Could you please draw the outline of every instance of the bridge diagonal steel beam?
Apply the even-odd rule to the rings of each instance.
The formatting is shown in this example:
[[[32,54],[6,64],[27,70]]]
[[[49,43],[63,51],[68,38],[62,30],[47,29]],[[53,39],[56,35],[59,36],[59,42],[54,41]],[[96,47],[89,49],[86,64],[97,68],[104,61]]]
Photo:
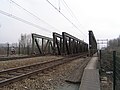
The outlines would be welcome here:
[[[32,35],[32,55],[34,53],[35,43],[36,43],[37,47],[39,49],[39,52],[40,54],[43,54],[44,51],[44,49],[46,49],[47,46],[45,48],[43,47],[44,40],[48,40],[47,45],[51,45],[51,48],[53,49],[52,45],[51,45],[52,43],[50,43],[52,41],[54,40],[53,39],[45,36],[39,35],[34,33],[30,34]],[[37,38],[42,39],[42,46],[41,47],[42,49],[41,50],[39,44],[38,44]],[[49,42],[50,44],[48,44]]]

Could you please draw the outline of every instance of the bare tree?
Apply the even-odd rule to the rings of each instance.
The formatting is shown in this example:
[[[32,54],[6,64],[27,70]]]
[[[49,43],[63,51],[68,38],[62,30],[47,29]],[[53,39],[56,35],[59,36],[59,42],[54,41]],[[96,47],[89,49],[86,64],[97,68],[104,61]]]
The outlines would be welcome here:
[[[22,54],[28,54],[29,53],[29,49],[31,46],[31,35],[23,34],[22,33],[19,41],[20,46],[19,44],[20,48],[21,46],[21,50]]]
[[[109,48],[116,49],[118,49],[120,46],[120,35],[119,37],[115,39],[109,40]]]

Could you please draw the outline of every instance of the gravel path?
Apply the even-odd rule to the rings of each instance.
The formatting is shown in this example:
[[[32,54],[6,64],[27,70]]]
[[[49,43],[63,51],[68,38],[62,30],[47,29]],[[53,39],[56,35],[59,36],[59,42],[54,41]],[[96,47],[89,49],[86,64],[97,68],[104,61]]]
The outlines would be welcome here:
[[[49,69],[49,70],[42,73],[40,73],[36,75],[32,76],[29,78],[19,81],[4,87],[0,89],[1,90],[56,90],[60,87],[65,85],[69,83],[65,82],[66,77],[80,64],[77,63],[83,63],[81,62],[85,59],[81,58],[81,59],[77,59],[68,63],[58,66],[52,69]]]

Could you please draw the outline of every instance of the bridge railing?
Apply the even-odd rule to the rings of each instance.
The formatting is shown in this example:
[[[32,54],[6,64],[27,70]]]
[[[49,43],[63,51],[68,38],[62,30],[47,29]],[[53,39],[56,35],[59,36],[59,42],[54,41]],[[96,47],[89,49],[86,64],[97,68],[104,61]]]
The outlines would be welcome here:
[[[91,56],[97,52],[97,42],[95,37],[92,31],[90,29],[89,34],[89,52],[90,56]]]
[[[51,38],[44,36],[32,33],[32,53],[36,52],[35,51],[35,44],[38,49],[40,55],[41,54],[46,54],[46,53],[48,49],[50,54],[51,53],[57,55],[67,55],[80,53],[84,53],[88,52],[88,44],[85,42],[65,32],[62,32],[62,35],[61,35],[57,33],[53,32],[53,38]],[[44,43],[44,40],[48,40],[47,41],[46,45],[42,45],[46,43]],[[42,39],[42,42],[39,42],[39,39]]]

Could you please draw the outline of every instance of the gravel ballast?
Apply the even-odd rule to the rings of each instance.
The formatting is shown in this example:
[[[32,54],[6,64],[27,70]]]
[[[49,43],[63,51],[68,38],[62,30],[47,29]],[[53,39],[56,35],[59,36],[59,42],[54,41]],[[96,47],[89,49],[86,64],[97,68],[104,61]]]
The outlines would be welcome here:
[[[7,68],[12,68],[20,66],[32,64],[40,62],[52,61],[53,60],[62,58],[62,56],[57,57],[59,56],[41,56],[41,57],[27,58],[23,59],[19,59],[6,61],[0,61],[0,70],[9,69]]]
[[[9,85],[5,86],[2,88],[0,90],[57,90],[57,88],[58,88],[65,85],[68,82],[65,82],[66,77],[80,64],[77,63],[81,63],[81,65],[84,60],[84,58],[80,58],[82,59],[77,59],[68,63],[63,64],[52,69],[47,70],[49,71],[45,71],[42,73],[40,73],[36,75],[30,77],[14,83]],[[61,58],[60,56],[59,58]]]

